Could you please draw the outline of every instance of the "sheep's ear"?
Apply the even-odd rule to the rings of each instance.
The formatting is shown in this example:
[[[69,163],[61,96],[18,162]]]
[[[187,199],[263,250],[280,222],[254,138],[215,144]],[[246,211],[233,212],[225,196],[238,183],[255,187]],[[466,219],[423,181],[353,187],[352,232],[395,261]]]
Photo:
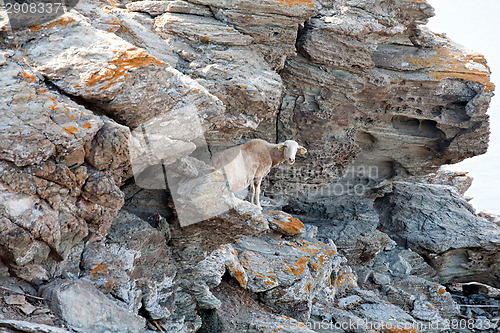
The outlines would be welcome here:
[[[277,148],[279,150],[284,147],[284,144],[279,144]]]
[[[307,153],[307,149],[301,146],[299,146],[299,152],[303,155]]]

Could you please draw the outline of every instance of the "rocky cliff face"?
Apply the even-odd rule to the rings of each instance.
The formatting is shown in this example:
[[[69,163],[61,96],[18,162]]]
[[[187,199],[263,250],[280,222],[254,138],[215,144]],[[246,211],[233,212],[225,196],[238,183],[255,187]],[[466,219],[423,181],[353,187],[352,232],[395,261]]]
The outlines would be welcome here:
[[[462,195],[471,183],[465,175],[438,173],[438,167],[486,152],[488,141],[488,105],[494,89],[485,59],[426,29],[425,24],[434,11],[424,0],[267,0],[83,1],[77,7],[49,22],[12,31],[2,12],[0,63],[1,82],[0,127],[0,290],[4,312],[0,314],[0,328],[33,332],[132,332],[155,331],[180,332],[391,332],[444,331],[449,320],[469,318],[476,324],[494,328],[499,303],[494,297],[500,287],[500,226],[495,218],[478,216]],[[210,156],[224,148],[256,137],[275,142],[293,138],[308,148],[308,154],[293,166],[281,165],[273,170],[263,186],[264,211],[236,198],[227,190],[224,175],[210,165]],[[456,303],[492,306],[475,311]]]

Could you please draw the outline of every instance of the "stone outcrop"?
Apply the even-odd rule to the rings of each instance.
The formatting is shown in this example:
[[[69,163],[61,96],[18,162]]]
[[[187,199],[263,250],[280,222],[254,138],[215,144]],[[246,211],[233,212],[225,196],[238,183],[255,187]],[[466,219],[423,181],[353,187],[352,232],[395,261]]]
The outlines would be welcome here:
[[[70,328],[77,332],[142,332],[145,325],[144,318],[135,315],[120,307],[110,300],[96,289],[93,284],[85,280],[74,281],[57,283],[47,286],[46,293],[47,297],[51,299],[51,305],[54,312],[59,315]]]
[[[307,200],[335,195],[339,175],[350,174],[349,168],[374,166],[378,169],[376,175],[366,173],[352,179],[363,184],[390,178],[425,174],[436,170],[438,165],[457,162],[471,156],[484,153],[487,147],[488,129],[486,106],[492,95],[493,86],[489,80],[489,70],[481,56],[468,53],[445,38],[433,34],[421,26],[433,13],[432,8],[423,1],[400,1],[390,4],[377,1],[360,3],[356,7],[348,1],[324,2],[317,16],[307,22],[298,39],[299,56],[288,59],[281,74],[286,89],[278,121],[278,138],[293,137],[308,144],[308,158],[299,162],[303,172],[282,168],[274,176],[274,183],[268,191],[275,193],[292,193]]]
[[[476,281],[490,284],[495,287],[499,287],[499,269],[498,264],[500,244],[500,229],[497,225],[475,215],[472,206],[459,196],[453,188],[443,185],[416,184],[401,182],[395,182],[393,192],[377,200],[377,206],[381,213],[381,218],[380,222],[385,232],[401,245],[410,248],[423,256],[435,268],[443,283]]]
[[[0,11],[0,303],[0,328],[28,332],[276,332],[322,332],[326,321],[335,324],[328,332],[372,332],[367,325],[376,321],[385,332],[400,332],[391,325],[438,324],[420,331],[441,332],[447,320],[462,318],[493,320],[498,317],[493,287],[500,287],[500,228],[496,215],[478,214],[462,196],[473,181],[465,174],[437,169],[486,152],[489,132],[487,109],[494,90],[486,60],[424,27],[433,10],[425,0],[257,0],[253,1],[217,0],[108,1],[84,0],[54,20],[11,31],[4,11]],[[223,172],[211,167],[212,154],[256,136],[274,142],[294,138],[309,150],[292,166],[284,163],[273,169],[263,184],[263,211],[229,191]],[[481,310],[458,307],[457,303],[492,306]],[[354,322],[362,326],[353,331],[349,325]]]

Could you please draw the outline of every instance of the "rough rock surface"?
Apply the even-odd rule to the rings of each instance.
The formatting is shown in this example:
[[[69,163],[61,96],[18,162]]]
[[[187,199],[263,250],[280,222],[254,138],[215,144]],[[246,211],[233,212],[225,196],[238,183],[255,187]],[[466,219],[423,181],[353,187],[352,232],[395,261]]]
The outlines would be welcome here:
[[[276,193],[288,193],[308,200],[337,195],[336,188],[338,177],[344,173],[356,183],[364,184],[400,176],[423,175],[436,170],[438,165],[457,162],[471,156],[484,153],[487,147],[488,129],[486,106],[492,95],[493,86],[489,80],[489,70],[481,56],[470,54],[444,38],[435,35],[420,26],[433,14],[432,8],[424,1],[400,1],[387,3],[382,1],[325,1],[317,16],[307,22],[298,39],[299,56],[288,59],[281,75],[286,88],[278,121],[278,139],[292,137],[308,144],[308,158],[300,162],[302,172],[296,169],[280,168],[269,191]],[[377,174],[349,172],[351,167],[377,167]]]
[[[449,186],[439,185],[415,184],[403,182],[394,182],[393,187],[393,192],[377,200],[377,206],[381,213],[381,218],[380,222],[385,232],[401,245],[410,248],[423,256],[435,268],[443,283],[475,281],[486,283],[496,287],[500,285],[500,274],[498,265],[500,244],[500,230],[499,226],[475,215],[472,206],[459,196],[455,190]]]
[[[495,214],[477,214],[462,196],[472,181],[463,173],[448,173],[437,168],[486,152],[489,130],[487,111],[494,88],[485,59],[426,29],[425,24],[434,11],[425,0],[216,0],[167,0],[163,1],[83,0],[70,11],[50,22],[11,32],[4,11],[0,11],[0,285],[0,331],[156,332],[375,332],[366,325],[377,321],[384,332],[402,332],[390,325],[438,324],[438,328],[426,327],[421,332],[442,332],[448,319],[494,320],[500,316],[493,286],[500,287],[500,227]],[[223,174],[211,166],[212,154],[256,136],[274,142],[294,138],[309,151],[292,166],[283,164],[273,169],[263,185],[264,211],[230,193]],[[363,327],[349,328],[354,321]]]
[[[92,283],[86,280],[78,280],[74,281],[65,281],[54,283],[46,287],[45,292],[47,296],[51,299],[51,306],[55,313],[59,315],[70,328],[77,332],[139,332],[143,331],[145,324],[144,318],[135,315],[120,307],[110,300],[96,289]]]
[[[97,242],[88,244],[82,253],[81,270],[81,276],[88,279],[103,292],[108,293],[125,304],[131,311],[137,313],[141,308],[151,319],[161,319],[168,318],[173,308],[174,281],[176,274],[176,269],[164,236],[162,232],[150,226],[147,222],[128,212],[120,212],[116,217],[112,226],[104,242]]]
[[[304,216],[305,220],[312,223],[319,228],[318,237],[321,239],[332,239],[339,249],[349,260],[352,265],[367,263],[377,256],[377,254],[386,248],[391,246],[394,242],[388,235],[378,230],[379,219],[377,213],[373,207],[373,201],[369,199],[362,200],[356,197],[345,196],[334,200],[323,201],[317,200],[313,209]]]

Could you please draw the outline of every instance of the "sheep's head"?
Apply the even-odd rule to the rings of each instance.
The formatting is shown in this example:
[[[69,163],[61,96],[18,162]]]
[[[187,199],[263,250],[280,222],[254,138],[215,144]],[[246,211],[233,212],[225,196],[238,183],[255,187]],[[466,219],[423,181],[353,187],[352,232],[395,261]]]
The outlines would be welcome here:
[[[283,149],[283,156],[286,161],[290,164],[293,164],[295,161],[295,157],[298,150],[301,154],[306,154],[307,150],[303,147],[299,145],[296,141],[292,140],[287,140],[277,145],[279,150]]]

